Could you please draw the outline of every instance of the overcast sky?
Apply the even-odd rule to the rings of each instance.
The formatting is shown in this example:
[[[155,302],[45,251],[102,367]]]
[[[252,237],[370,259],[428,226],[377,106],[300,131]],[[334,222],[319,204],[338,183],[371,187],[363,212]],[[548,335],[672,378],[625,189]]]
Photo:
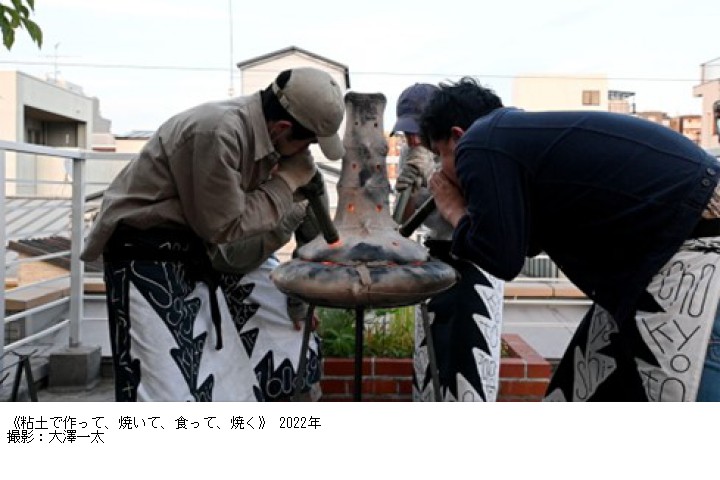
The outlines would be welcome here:
[[[41,50],[34,46],[24,32],[19,33],[13,51],[0,53],[0,69],[19,70],[40,77],[56,75],[82,86],[87,95],[99,97],[102,116],[112,121],[112,133],[121,134],[137,129],[153,129],[174,113],[204,101],[227,98],[233,66],[243,60],[294,45],[349,66],[353,91],[385,93],[389,102],[385,117],[386,130],[394,121],[394,103],[402,89],[415,81],[438,82],[470,74],[496,90],[508,105],[512,104],[512,76],[526,74],[605,74],[612,89],[634,91],[638,110],[663,110],[672,115],[700,113],[700,102],[692,96],[692,86],[699,84],[700,64],[720,56],[720,1],[622,0],[452,0],[446,1],[364,0],[356,2],[299,0],[249,1],[245,0],[36,0],[36,19],[46,36]],[[236,77],[234,88],[239,92],[240,84]]]

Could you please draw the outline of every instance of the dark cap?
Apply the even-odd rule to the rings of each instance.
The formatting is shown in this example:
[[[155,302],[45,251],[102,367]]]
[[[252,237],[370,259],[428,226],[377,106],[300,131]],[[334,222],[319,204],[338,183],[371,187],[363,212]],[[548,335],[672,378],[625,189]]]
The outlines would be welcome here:
[[[400,132],[415,134],[420,133],[419,120],[424,108],[428,103],[433,94],[439,90],[437,86],[425,83],[416,83],[403,91],[399,97],[396,108],[396,112],[397,120],[392,130],[391,135]]]

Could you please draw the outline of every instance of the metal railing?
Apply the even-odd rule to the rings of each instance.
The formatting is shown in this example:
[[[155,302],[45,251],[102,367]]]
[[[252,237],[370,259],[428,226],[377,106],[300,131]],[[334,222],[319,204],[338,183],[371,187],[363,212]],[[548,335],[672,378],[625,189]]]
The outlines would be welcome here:
[[[133,155],[103,153],[73,149],[62,149],[14,142],[0,141],[0,228],[0,252],[4,265],[0,272],[0,316],[3,320],[0,330],[0,370],[2,372],[5,353],[54,334],[61,330],[67,330],[69,335],[69,347],[75,347],[81,343],[80,322],[83,316],[84,288],[84,265],[80,258],[84,242],[86,202],[86,163],[87,159],[98,160],[129,160]],[[6,297],[7,271],[11,262],[7,262],[8,233],[7,228],[7,183],[23,183],[22,180],[8,178],[6,174],[7,158],[8,153],[47,157],[71,162],[72,170],[69,182],[59,182],[55,180],[39,181],[34,183],[70,184],[71,189],[70,202],[70,251],[39,256],[31,259],[14,260],[15,264],[43,261],[69,255],[70,259],[70,296],[53,301],[6,316]],[[32,331],[10,344],[6,344],[6,325],[55,308],[69,303],[69,311],[67,318],[61,319],[47,327],[38,331]],[[38,282],[25,287],[20,287],[11,291],[17,292],[25,288],[41,285],[48,282]],[[91,198],[97,197],[94,193]]]

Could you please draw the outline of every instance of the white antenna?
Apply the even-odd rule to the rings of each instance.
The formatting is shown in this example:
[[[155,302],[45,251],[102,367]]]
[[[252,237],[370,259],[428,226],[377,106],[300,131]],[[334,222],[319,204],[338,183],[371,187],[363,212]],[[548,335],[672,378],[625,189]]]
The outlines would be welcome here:
[[[235,95],[234,88],[234,83],[233,46],[233,25],[232,4],[232,0],[228,0],[229,26],[229,38],[230,46],[229,44],[230,61],[229,65],[230,71],[230,82],[228,91],[228,95],[231,97]]]
[[[56,84],[58,79],[59,74],[58,63],[58,56],[59,58],[58,51],[60,43],[61,42],[57,42],[54,46],[54,70],[53,79]]]
[[[49,73],[46,74],[46,78],[57,85],[60,78],[59,61],[60,58],[72,58],[71,56],[61,55],[59,53],[59,48],[62,42],[58,42],[54,44],[54,53],[51,55],[42,55],[45,57],[51,57],[53,60],[53,71],[51,74]]]

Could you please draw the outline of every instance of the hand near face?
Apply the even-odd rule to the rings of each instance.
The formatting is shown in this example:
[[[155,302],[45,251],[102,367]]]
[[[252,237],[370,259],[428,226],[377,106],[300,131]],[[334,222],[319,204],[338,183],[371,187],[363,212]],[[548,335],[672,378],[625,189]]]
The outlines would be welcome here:
[[[456,227],[460,220],[466,213],[466,204],[462,193],[458,187],[441,170],[434,173],[429,182],[429,186],[435,200],[436,205],[439,212],[453,227]]]

